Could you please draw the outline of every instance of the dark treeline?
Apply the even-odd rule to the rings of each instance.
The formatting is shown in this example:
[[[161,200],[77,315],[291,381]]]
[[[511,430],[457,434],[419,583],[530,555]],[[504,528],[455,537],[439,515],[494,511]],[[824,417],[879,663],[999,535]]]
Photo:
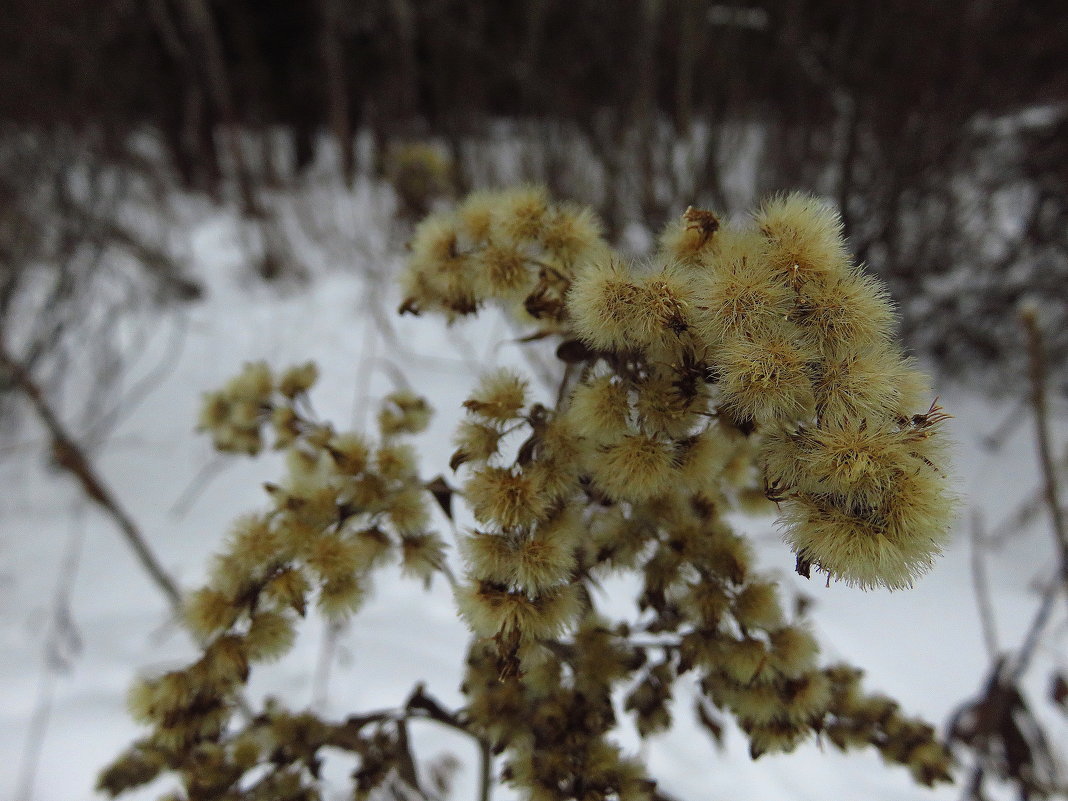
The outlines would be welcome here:
[[[598,162],[603,191],[594,198],[615,233],[631,220],[658,225],[689,201],[729,210],[749,203],[733,189],[729,166],[753,145],[738,134],[747,126],[762,133],[752,163],[751,194],[797,186],[832,196],[841,208],[854,249],[905,295],[934,290],[923,310],[904,317],[914,342],[949,360],[1003,357],[1007,333],[988,323],[990,312],[1005,312],[1025,295],[1068,292],[1065,224],[1068,16],[1053,0],[893,0],[859,3],[842,0],[751,0],[745,3],[690,0],[534,0],[518,3],[443,0],[9,0],[0,34],[0,119],[9,128],[89,130],[119,151],[129,132],[149,127],[160,134],[175,171],[188,186],[216,192],[223,177],[234,179],[248,208],[255,207],[255,177],[238,140],[250,132],[284,130],[287,162],[299,169],[313,161],[321,133],[350,144],[356,131],[369,131],[377,143],[432,137],[452,151],[457,192],[480,182],[465,151],[502,118],[526,126],[548,165],[537,177],[562,194],[579,194],[567,165],[577,151]],[[341,168],[350,180],[357,168],[352,146],[342,146]],[[1007,208],[1022,223],[990,240]],[[690,142],[689,161],[671,166],[678,141]],[[948,279],[967,267],[974,272],[974,287]],[[935,311],[946,326],[933,330],[923,321]],[[1007,280],[1026,262],[1028,280]],[[570,156],[551,151],[554,136]]]

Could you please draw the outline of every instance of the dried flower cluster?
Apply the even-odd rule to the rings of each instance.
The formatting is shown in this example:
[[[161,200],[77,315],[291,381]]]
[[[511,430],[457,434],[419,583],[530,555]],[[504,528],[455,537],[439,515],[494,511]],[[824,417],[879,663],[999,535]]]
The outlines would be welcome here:
[[[401,311],[444,311],[449,318],[474,312],[489,299],[522,305],[530,315],[547,323],[564,319],[564,295],[578,266],[608,251],[601,235],[601,225],[589,208],[570,204],[551,202],[544,188],[530,187],[506,192],[478,192],[471,195],[453,212],[432,215],[420,223],[411,244],[411,259],[402,281],[407,297]]]
[[[170,771],[180,776],[187,798],[299,799],[315,797],[316,749],[328,745],[356,752],[372,747],[372,736],[349,724],[329,725],[308,715],[293,715],[275,702],[237,728],[234,719],[252,665],[279,658],[292,647],[297,625],[313,604],[326,619],[341,620],[355,613],[367,594],[373,569],[395,560],[406,573],[428,582],[444,565],[444,543],[429,527],[431,499],[416,471],[414,450],[396,437],[423,430],[431,413],[425,401],[402,391],[386,398],[379,417],[381,439],[377,444],[356,433],[341,433],[312,419],[306,394],[317,378],[313,365],[294,368],[276,377],[265,364],[251,364],[221,391],[206,395],[200,425],[212,434],[220,451],[258,452],[269,429],[276,448],[285,450],[289,475],[281,483],[264,485],[270,502],[266,512],[244,516],[234,524],[224,550],[215,557],[208,584],[188,596],[185,607],[187,625],[203,645],[203,655],[188,667],[138,681],[128,698],[132,715],[152,730],[101,775],[100,788],[114,795]],[[249,784],[247,772],[267,764],[271,770]]]
[[[802,620],[784,613],[777,585],[755,572],[750,545],[726,521],[727,512],[776,506],[802,574],[815,570],[857,586],[902,588],[930,566],[948,532],[950,508],[939,406],[924,401],[927,385],[892,340],[894,314],[881,286],[850,263],[835,213],[814,199],[793,195],[769,201],[750,226],[723,226],[712,213],[692,209],[662,234],[660,252],[647,267],[634,266],[607,247],[589,210],[550,202],[541,189],[474,195],[453,212],[425,219],[414,235],[402,311],[441,311],[450,319],[495,302],[558,338],[563,377],[555,408],[535,401],[523,376],[506,370],[488,374],[467,400],[450,466],[462,480],[458,488],[417,478],[413,452],[393,440],[426,425],[427,402],[404,393],[389,397],[379,418],[380,445],[309,420],[305,394],[315,375],[304,367],[275,379],[264,365],[253,366],[221,392],[207,396],[202,423],[222,450],[257,452],[268,423],[289,455],[290,478],[270,490],[271,510],[240,522],[208,585],[188,600],[189,623],[206,645],[200,662],[138,685],[132,706],[153,731],[105,773],[100,786],[114,794],[169,769],[180,774],[186,798],[315,798],[319,749],[333,745],[356,755],[356,797],[398,780],[421,793],[403,729],[407,718],[423,715],[471,735],[502,760],[500,775],[533,801],[652,799],[656,783],[610,737],[623,714],[632,716],[642,737],[670,727],[677,678],[697,677],[697,718],[718,738],[728,714],[749,737],[752,755],[788,751],[812,735],[843,749],[871,745],[926,785],[949,779],[950,756],[929,725],[902,715],[892,700],[860,690],[860,671],[847,666],[819,666],[817,645]],[[391,553],[424,580],[447,569],[443,542],[429,531],[432,494],[447,506],[453,493],[464,498],[477,524],[458,543],[468,568],[456,591],[458,610],[476,634],[468,652],[465,708],[449,713],[420,690],[391,718],[355,715],[340,725],[270,706],[241,726],[232,719],[251,662],[276,657],[291,645],[293,625],[312,600],[330,617],[355,610],[372,569]],[[619,571],[638,575],[642,585],[630,620],[612,620],[599,608],[591,587]]]

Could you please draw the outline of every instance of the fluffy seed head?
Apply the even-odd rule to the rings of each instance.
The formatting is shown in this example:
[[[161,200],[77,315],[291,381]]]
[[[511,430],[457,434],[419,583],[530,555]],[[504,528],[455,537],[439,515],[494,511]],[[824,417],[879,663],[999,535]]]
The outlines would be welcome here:
[[[474,245],[481,244],[490,237],[496,220],[495,212],[500,204],[500,193],[489,191],[477,191],[470,194],[456,210],[456,227],[461,236],[469,243]]]
[[[379,427],[383,437],[406,433],[418,433],[424,430],[429,423],[432,414],[432,410],[426,399],[407,391],[391,393],[384,400],[378,418]]]
[[[578,385],[573,392],[567,414],[568,420],[575,430],[598,441],[608,441],[618,437],[629,429],[630,406],[627,389],[610,375],[601,375]]]
[[[445,562],[445,545],[438,535],[431,533],[405,535],[401,540],[401,565],[403,573],[422,580],[428,587],[433,574],[442,569]]]
[[[766,241],[758,233],[738,230],[724,231],[709,268],[693,277],[697,309],[697,330],[704,341],[714,346],[726,338],[758,336],[777,327],[794,306],[795,294],[780,278],[766,260]]]
[[[289,398],[293,398],[299,394],[308,392],[318,379],[318,369],[315,363],[310,361],[287,369],[280,378],[278,388],[283,395]]]
[[[588,207],[564,203],[553,208],[546,217],[540,238],[542,244],[546,250],[565,270],[569,271],[581,260],[590,258],[605,248],[602,237],[602,228],[600,222]]]
[[[818,418],[828,424],[844,425],[849,422],[872,418],[877,419],[902,414],[918,406],[922,398],[929,397],[926,378],[916,370],[911,360],[902,356],[899,349],[888,343],[879,343],[842,355],[818,361],[810,372]]]
[[[785,283],[796,288],[814,280],[836,279],[847,274],[851,265],[842,236],[842,222],[836,211],[823,200],[801,193],[794,193],[770,199],[755,215],[756,223],[768,240],[767,261]]]
[[[462,420],[458,428],[454,441],[458,448],[457,456],[453,458],[455,466],[467,461],[484,462],[496,455],[501,437],[501,430],[493,425],[471,420]]]
[[[764,582],[753,582],[748,585],[735,597],[732,607],[732,611],[739,624],[748,629],[767,629],[782,623],[782,612],[779,604],[775,585]]]
[[[677,343],[682,335],[692,328],[695,297],[695,290],[692,272],[678,263],[669,262],[643,277],[641,284],[648,298],[647,324],[651,330],[644,336],[651,342],[665,340],[669,343]],[[640,314],[636,324],[642,324],[645,320]]]
[[[725,405],[739,419],[750,419],[760,424],[773,423],[787,423],[805,418],[812,414],[814,403],[811,383],[808,377],[807,367],[812,355],[782,334],[770,334],[756,339],[736,339],[725,344],[719,354]]]
[[[346,619],[358,610],[364,600],[366,588],[356,576],[352,574],[337,576],[326,581],[321,588],[317,603],[319,609],[328,619],[340,621]]]
[[[885,342],[891,337],[895,320],[893,307],[885,289],[876,279],[857,270],[853,270],[838,278],[804,283],[798,290],[797,301],[789,317],[797,324],[803,335],[816,351],[830,357],[842,355]]]
[[[506,422],[517,418],[526,402],[526,381],[512,371],[503,368],[483,376],[478,387],[472,397],[463,403],[466,409],[482,418],[497,422]]]
[[[482,582],[465,585],[457,592],[457,602],[461,613],[476,634],[483,637],[492,637],[500,632],[506,635],[515,634],[523,638],[539,639],[557,636],[569,627],[581,609],[581,596],[576,585],[561,585],[532,597],[522,592],[510,591],[498,585]]]
[[[628,434],[611,444],[602,447],[599,458],[593,463],[593,476],[598,485],[614,498],[622,500],[645,500],[662,491],[671,481],[674,471],[674,450],[669,443],[645,434]]]
[[[585,264],[579,269],[567,295],[567,306],[577,334],[594,349],[609,351],[627,351],[642,347],[648,342],[643,339],[655,325],[655,313],[648,293],[633,278],[619,260],[609,258]]]
[[[474,472],[466,484],[464,491],[477,520],[488,524],[495,523],[505,529],[529,525],[546,512],[547,501],[539,487],[528,474],[502,467],[485,467]]]
[[[949,512],[941,512],[939,521],[893,519],[896,514],[890,505],[857,509],[845,508],[831,495],[801,494],[784,501],[781,521],[785,528],[785,538],[799,556],[825,571],[833,578],[864,589],[882,586],[889,589],[910,588],[914,579],[931,569],[934,557],[940,553],[947,534],[944,522]],[[925,518],[940,511],[929,505]],[[910,512],[911,517],[922,517],[916,512]]]
[[[295,632],[291,618],[286,615],[270,611],[262,611],[253,615],[245,639],[246,653],[249,661],[268,661],[278,658],[290,650],[295,639]]]
[[[525,255],[515,242],[491,240],[477,252],[472,261],[472,267],[476,270],[481,294],[491,297],[512,297],[528,288],[533,277]]]
[[[771,632],[769,636],[770,645],[769,664],[785,677],[798,677],[814,668],[818,647],[811,633],[796,626],[788,626]]]
[[[501,193],[499,203],[500,223],[506,235],[517,241],[534,240],[541,234],[544,228],[549,209],[548,193],[544,187],[534,186],[527,186]]]
[[[230,627],[235,622],[238,610],[232,598],[222,592],[209,588],[202,588],[191,595],[184,608],[186,620],[192,631],[202,638],[207,638]]]

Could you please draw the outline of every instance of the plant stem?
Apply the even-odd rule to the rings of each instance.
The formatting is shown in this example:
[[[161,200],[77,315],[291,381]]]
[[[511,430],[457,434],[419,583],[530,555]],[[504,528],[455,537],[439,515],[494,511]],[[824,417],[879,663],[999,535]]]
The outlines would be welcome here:
[[[1014,680],[1019,679],[1026,670],[1052,612],[1055,599],[1061,589],[1068,588],[1068,534],[1059,500],[1055,466],[1053,459],[1045,393],[1046,368],[1041,334],[1035,309],[1025,309],[1021,315],[1028,339],[1029,372],[1031,381],[1031,400],[1035,418],[1036,437],[1045,485],[1045,499],[1049,508],[1055,536],[1059,545],[1061,558],[1060,577],[1053,580],[1047,589],[1015,660],[1011,673]]]
[[[174,612],[179,615],[182,607],[181,594],[176,584],[167,574],[149,547],[142,533],[105,485],[85,454],[57,417],[45,398],[43,392],[24,366],[9,355],[6,349],[0,342],[0,367],[9,374],[14,383],[28,399],[52,438],[53,455],[58,464],[77,478],[85,494],[109,515],[153,581],[163,593]]]
[[[1060,549],[1062,583],[1068,588],[1068,530],[1065,523],[1063,508],[1060,503],[1059,491],[1048,420],[1048,411],[1045,391],[1046,367],[1043,344],[1036,313],[1033,309],[1026,309],[1022,316],[1028,334],[1029,368],[1032,387],[1032,404],[1035,416],[1036,436],[1045,485],[1045,496],[1054,530]]]

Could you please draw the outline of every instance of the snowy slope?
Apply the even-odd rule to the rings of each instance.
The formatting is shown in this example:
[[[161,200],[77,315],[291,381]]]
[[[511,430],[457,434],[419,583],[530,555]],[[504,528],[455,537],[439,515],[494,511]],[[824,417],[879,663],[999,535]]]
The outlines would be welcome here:
[[[182,587],[196,587],[230,519],[263,503],[261,482],[278,476],[278,459],[226,459],[179,516],[173,505],[214,457],[205,438],[191,435],[201,392],[219,386],[249,360],[265,359],[275,367],[316,359],[323,377],[312,398],[319,415],[342,426],[369,421],[368,404],[394,386],[389,360],[401,367],[415,389],[431,395],[439,413],[423,444],[425,476],[447,471],[450,431],[479,364],[525,364],[519,345],[491,346],[508,329],[493,316],[448,330],[437,319],[395,318],[390,275],[397,267],[398,242],[383,232],[390,198],[365,185],[354,194],[319,197],[315,209],[328,210],[332,249],[313,245],[315,231],[296,229],[292,237],[313,278],[307,287],[282,293],[247,281],[247,235],[233,219],[195,206],[188,208],[189,256],[210,289],[205,303],[152,314],[160,335],[130,346],[146,373],[166,354],[167,332],[179,326],[185,339],[177,362],[144,403],[133,409],[97,455],[97,465]],[[0,465],[0,755],[0,798],[70,801],[92,798],[96,772],[139,733],[124,711],[124,691],[137,671],[179,664],[194,652],[187,637],[167,621],[167,608],[104,516],[86,505],[68,477],[44,467],[41,431],[28,421],[17,446]],[[830,659],[846,659],[867,669],[868,686],[894,695],[906,709],[941,724],[959,701],[980,688],[987,663],[974,597],[966,523],[974,508],[993,526],[1038,485],[1030,424],[1020,425],[997,454],[981,448],[981,439],[1001,422],[1005,412],[969,390],[943,387],[943,403],[953,413],[964,514],[952,547],[933,572],[910,593],[868,593],[804,580],[792,574],[793,559],[768,520],[747,520],[740,526],[755,537],[764,566],[815,601],[812,616]],[[626,741],[645,756],[667,792],[691,801],[828,801],[958,798],[957,788],[930,792],[912,785],[902,768],[884,768],[873,753],[840,754],[812,743],[791,755],[749,760],[742,737],[732,732],[727,750],[720,753],[692,722],[684,699],[676,706],[677,730],[643,745],[625,731]],[[456,704],[466,628],[454,617],[448,589],[437,582],[430,592],[387,571],[377,583],[375,597],[342,635],[324,710],[334,714],[399,704],[418,680],[445,703]],[[988,562],[1002,648],[1016,645],[1037,604],[1032,582],[1053,572],[1052,538],[1042,523],[1020,533]],[[323,633],[312,625],[286,660],[255,673],[252,691],[278,693],[296,708],[310,703]],[[420,757],[452,752],[464,763],[453,798],[472,798],[475,777],[472,745],[426,725],[414,732]],[[1047,649],[1032,672],[1034,693],[1043,693],[1051,664],[1066,665],[1064,607],[1058,607]],[[368,303],[382,302],[394,334],[387,337],[365,312]],[[1060,745],[1068,743],[1065,721],[1052,719]],[[132,311],[131,332],[143,331],[145,320]],[[57,600],[70,619],[56,616]],[[26,756],[41,742],[36,761]],[[1059,418],[1060,442],[1068,426]]]

